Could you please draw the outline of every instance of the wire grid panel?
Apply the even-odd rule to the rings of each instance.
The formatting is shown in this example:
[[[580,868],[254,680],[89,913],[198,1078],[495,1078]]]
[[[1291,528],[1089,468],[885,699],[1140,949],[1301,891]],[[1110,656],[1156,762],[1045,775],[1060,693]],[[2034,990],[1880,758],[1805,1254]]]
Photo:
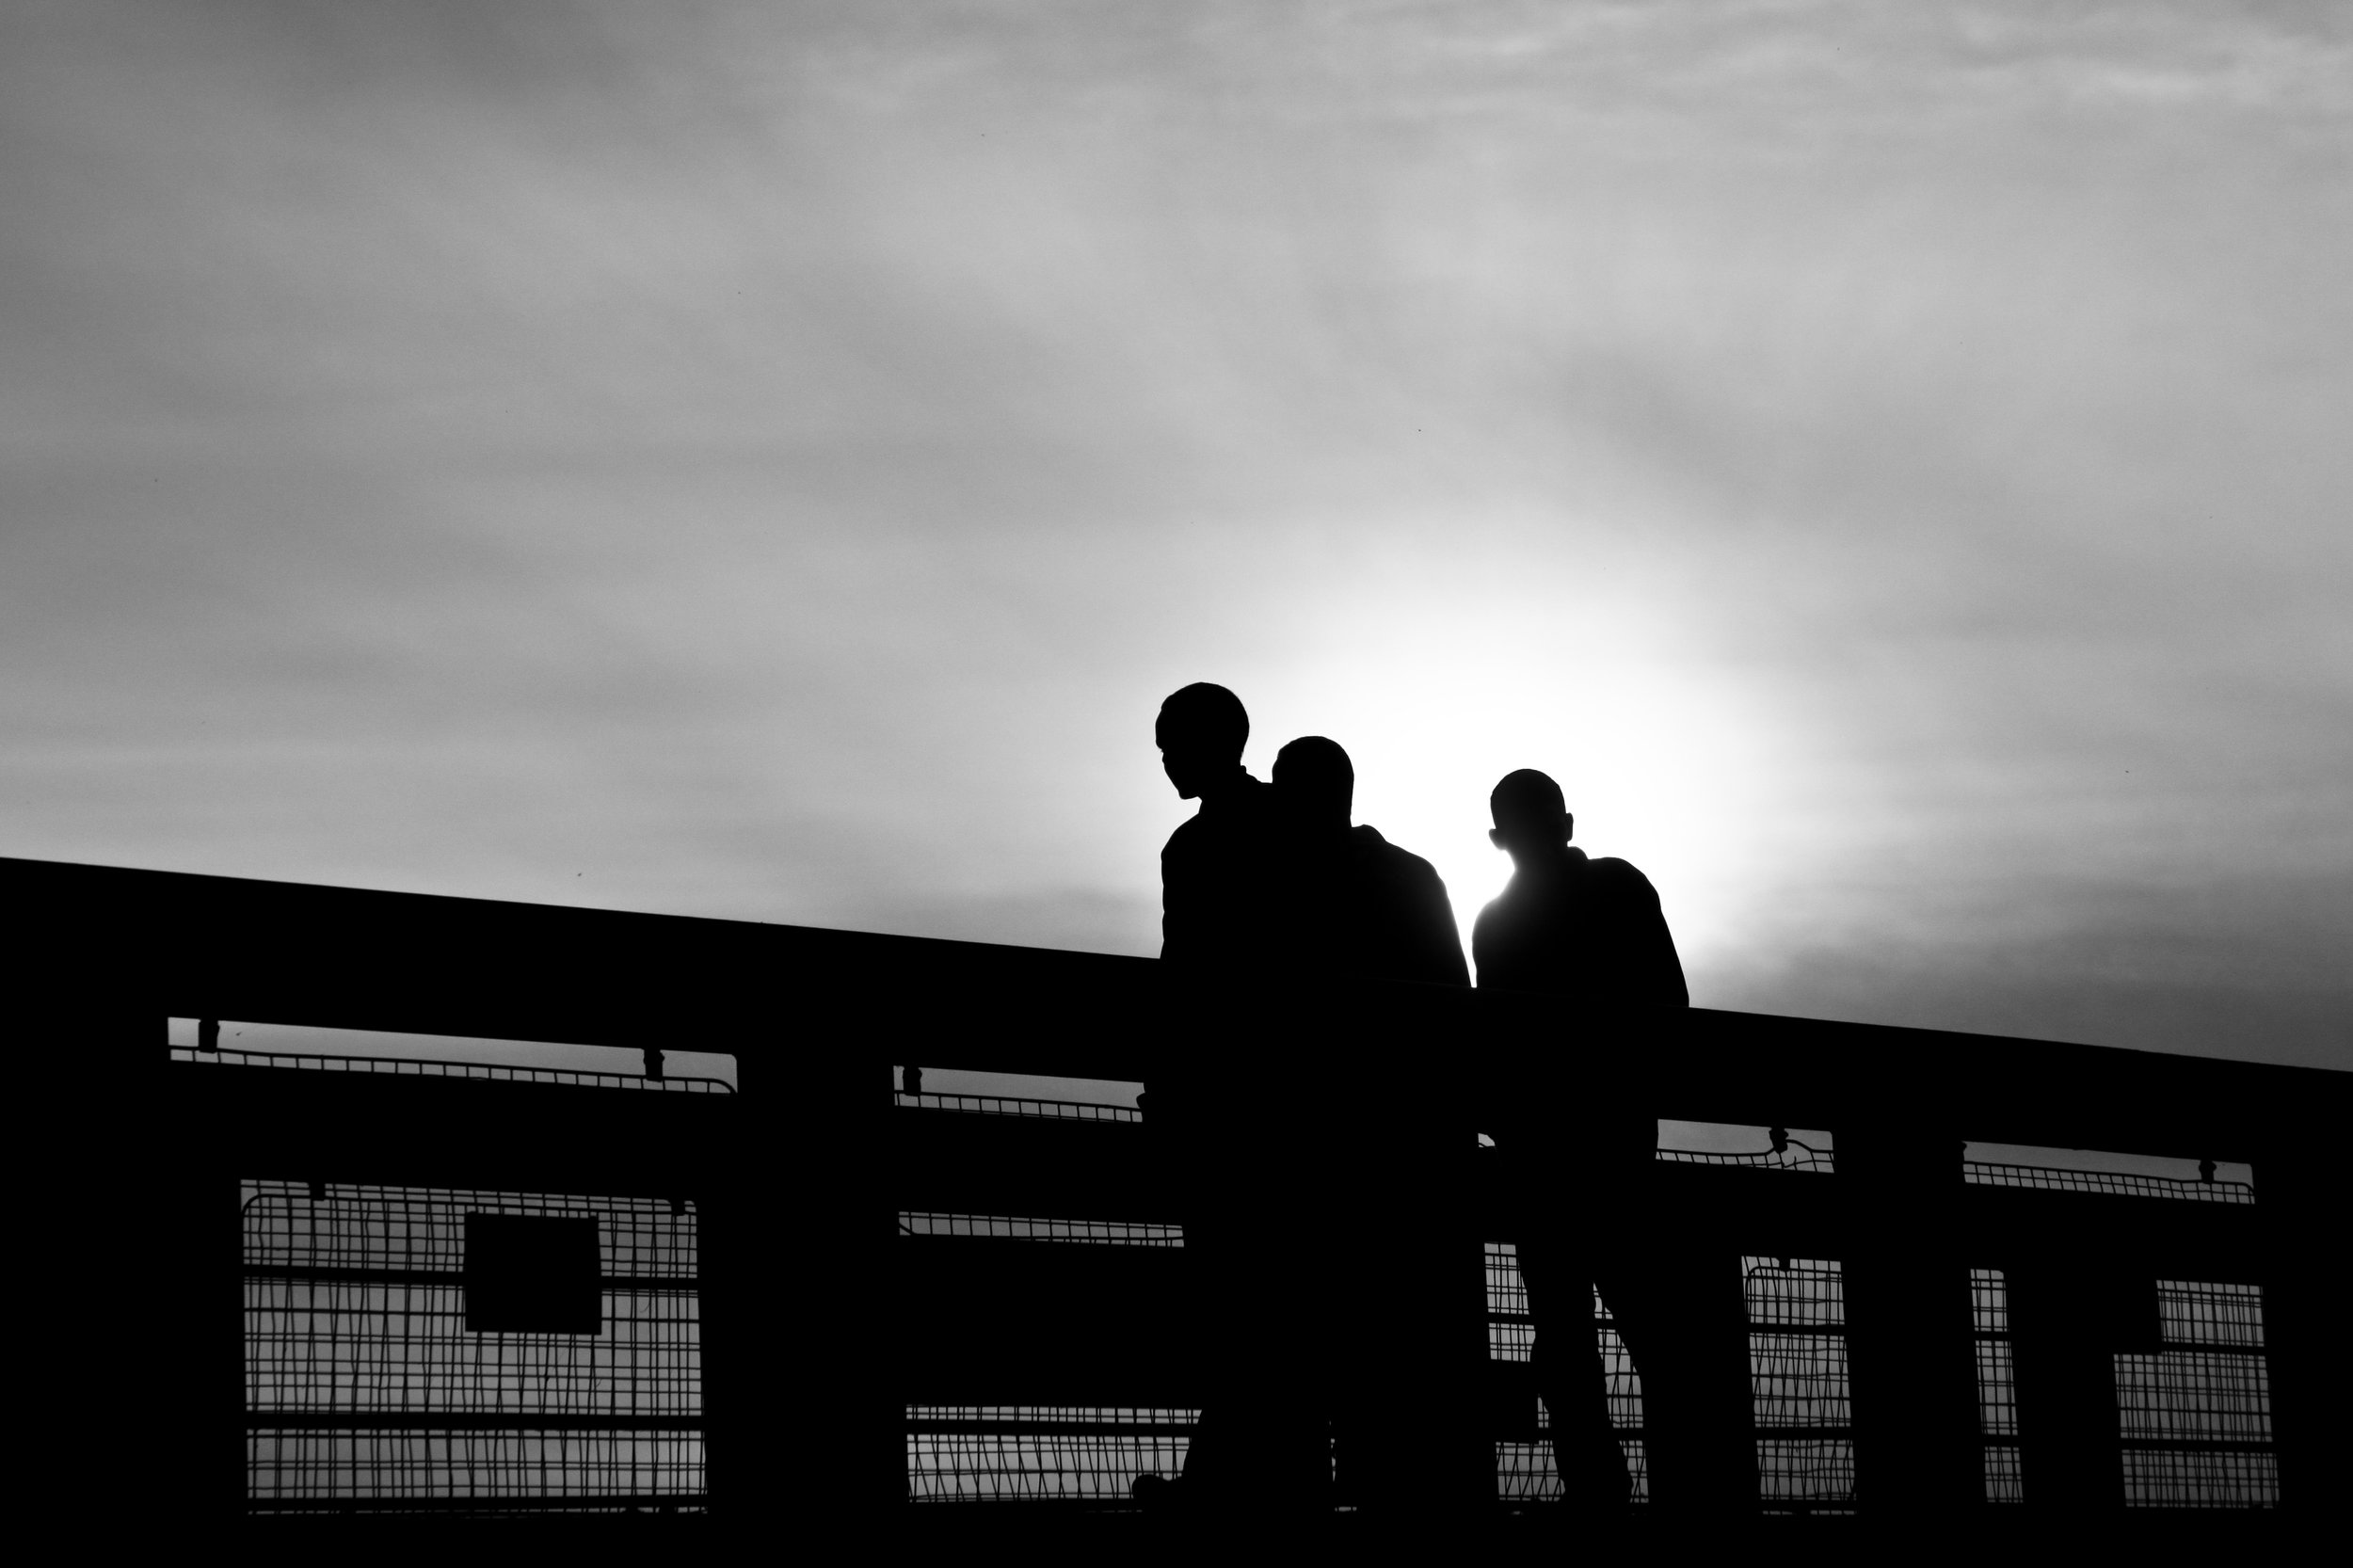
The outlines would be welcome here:
[[[2121,1354],[2115,1357],[2121,1428],[2124,1441],[2268,1442],[2271,1436],[2266,1367],[2263,1358],[2199,1351],[2167,1352],[2154,1356]]]
[[[1842,1273],[1835,1261],[1745,1257],[1754,1419],[1757,1427],[1849,1428],[1852,1421],[1846,1348]]]
[[[1076,1220],[903,1211],[898,1216],[900,1233],[910,1237],[974,1237],[1064,1242],[1181,1248],[1185,1243],[1182,1225],[1113,1221]]]
[[[1769,1510],[1845,1511],[1853,1505],[1854,1472],[1851,1401],[1845,1327],[1843,1272],[1836,1260],[1746,1256],[1742,1262],[1750,1324],[1750,1353],[1760,1500]]]
[[[249,1496],[257,1503],[333,1497],[462,1498],[698,1493],[702,1488],[702,1407],[696,1218],[693,1205],[660,1200],[273,1182],[245,1183],[244,1278]],[[471,1332],[465,1327],[464,1238],[468,1213],[595,1218],[600,1238],[601,1331],[595,1335]]]
[[[998,1407],[907,1406],[905,1437],[909,1500],[923,1503],[1063,1500],[1125,1507],[1135,1480],[1146,1475],[1178,1479],[1201,1412],[1191,1408]]]
[[[491,1502],[501,1505],[626,1507],[663,1502],[699,1509],[704,1484],[703,1437],[696,1432],[539,1430],[289,1429],[262,1427],[248,1432],[248,1506],[268,1510],[295,1508],[372,1509]]]
[[[1544,1503],[1560,1501],[1566,1494],[1558,1472],[1556,1459],[1549,1442],[1499,1441],[1497,1445],[1497,1480],[1498,1500],[1508,1503]],[[1630,1503],[1644,1504],[1651,1500],[1645,1440],[1639,1436],[1620,1436],[1619,1443],[1631,1483]],[[1541,1415],[1539,1424],[1548,1424]]]
[[[1532,1359],[1535,1330],[1529,1292],[1519,1268],[1515,1243],[1487,1242],[1484,1248],[1490,1358],[1496,1360],[1525,1362]]]
[[[1989,1444],[1983,1448],[1983,1467],[1985,1500],[1988,1504],[2004,1505],[2023,1503],[2025,1499],[2022,1449],[2014,1445]]]
[[[1515,1243],[1489,1241],[1485,1247],[1490,1359],[1525,1362],[1531,1361],[1536,1334],[1529,1292],[1519,1267]],[[1623,1432],[1639,1432],[1643,1425],[1641,1380],[1607,1304],[1596,1288],[1592,1299],[1599,1352],[1602,1358],[1611,1426]],[[1540,1425],[1547,1420],[1540,1414]]]
[[[1801,1146],[1804,1152],[1785,1151],[1725,1152],[1660,1148],[1655,1150],[1654,1159],[1665,1162],[1773,1171],[1788,1171],[1817,1174],[1836,1174],[1834,1150],[1818,1150]]]
[[[2251,1285],[2159,1280],[2157,1286],[2162,1338],[2170,1344],[2261,1352],[2265,1347],[2261,1288]]]
[[[925,1093],[913,1095],[893,1091],[894,1107],[970,1113],[1137,1125],[1143,1120],[1143,1112],[1137,1108],[1090,1102],[1068,1102],[1021,1097]]]
[[[259,1067],[348,1074],[506,1081],[595,1087],[672,1094],[734,1094],[733,1086],[721,1080],[696,1077],[651,1077],[582,1069],[562,1069],[489,1063],[248,1051],[172,1047],[169,1055],[174,1062],[237,1067]]]
[[[1611,1427],[1622,1432],[1639,1432],[1644,1426],[1643,1399],[1641,1378],[1615,1325],[1604,1311],[1599,1328],[1599,1345],[1603,1360],[1608,1404]]]
[[[1977,1378],[1981,1438],[2015,1438],[2019,1431],[2016,1378],[2012,1347],[2007,1340],[1980,1339],[1977,1345]]]
[[[1592,1296],[1598,1350],[1602,1359],[1610,1425],[1616,1430],[1632,1482],[1632,1501],[1646,1502],[1649,1496],[1646,1446],[1640,1434],[1643,1418],[1641,1379],[1606,1304],[1596,1289]],[[1489,1242],[1484,1246],[1491,1360],[1530,1361],[1536,1334],[1529,1294],[1520,1269],[1515,1242]],[[1505,1502],[1555,1501],[1564,1495],[1549,1439],[1538,1442],[1498,1441],[1497,1445],[1497,1496]],[[1542,1399],[1537,1400],[1536,1425],[1549,1432],[1552,1416]]]
[[[2269,1450],[2157,1450],[2126,1448],[2123,1455],[2125,1496],[2127,1507],[2204,1509],[2226,1508],[2269,1508],[2278,1506],[2280,1490],[2276,1455]]]
[[[2018,1189],[2158,1198],[2185,1201],[2251,1206],[2257,1200],[2252,1187],[2245,1183],[2177,1179],[2124,1173],[2087,1171],[1978,1161],[1964,1161],[1964,1180],[1969,1184]]]
[[[1971,1269],[1970,1283],[1977,1397],[1985,1497],[1988,1503],[2015,1503],[2024,1501],[2022,1451],[2016,1442],[2019,1432],[2018,1397],[2006,1275],[1999,1270]]]
[[[2114,1359],[2127,1505],[2144,1507],[2226,1508],[2277,1506],[2278,1493],[2260,1288],[2251,1285],[2160,1279],[2157,1288],[2164,1350],[2158,1354],[2117,1354]]]

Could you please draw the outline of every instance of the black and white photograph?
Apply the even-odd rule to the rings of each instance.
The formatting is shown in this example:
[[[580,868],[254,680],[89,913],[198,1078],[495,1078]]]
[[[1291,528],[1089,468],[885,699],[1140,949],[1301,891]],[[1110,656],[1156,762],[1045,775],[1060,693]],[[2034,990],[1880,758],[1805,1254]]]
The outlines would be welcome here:
[[[25,1185],[63,1250],[20,1256],[40,1331],[34,1480],[105,1530],[249,1550],[1010,1553],[1523,1553],[1546,1561],[1705,1551],[2281,1551],[2337,1511],[2353,1396],[2340,1263],[2353,1195],[2353,8],[2326,0],[0,0],[0,881]]]

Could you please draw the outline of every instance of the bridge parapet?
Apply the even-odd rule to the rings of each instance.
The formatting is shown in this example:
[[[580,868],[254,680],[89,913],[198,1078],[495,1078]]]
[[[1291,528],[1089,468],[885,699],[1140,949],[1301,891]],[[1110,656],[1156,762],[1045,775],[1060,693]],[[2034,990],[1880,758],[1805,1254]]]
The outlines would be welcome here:
[[[2333,1255],[2345,1207],[2346,1074],[2048,1043],[1694,1010],[1670,1019],[1578,1018],[1540,999],[1393,986],[1202,1000],[1146,961],[821,930],[1,860],[0,891],[20,921],[12,1011],[55,1080],[85,1198],[107,1222],[68,1241],[72,1277],[98,1282],[66,1333],[76,1428],[58,1482],[100,1496],[131,1489],[196,1518],[284,1512],[638,1509],[751,1521],[783,1512],[995,1498],[1119,1510],[1136,1475],[1172,1473],[1219,1402],[1202,1370],[1207,1320],[1255,1298],[1259,1330],[1314,1362],[1349,1300],[1396,1294],[1382,1365],[1352,1375],[1397,1396],[1354,1488],[1340,1459],[1339,1505],[1380,1512],[1417,1473],[1430,1510],[1557,1507],[1520,1258],[1532,1224],[1583,1223],[1625,1199],[1580,1176],[1579,1132],[1601,1113],[1831,1133],[1828,1154],[1665,1152],[1635,1207],[1735,1304],[1753,1510],[1915,1518],[2000,1511],[2105,1516],[2134,1507],[2320,1511],[2345,1470],[2345,1345]],[[282,1071],[166,1046],[170,1017],[609,1047],[731,1053],[738,1092],[398,1070]],[[465,1214],[600,1220],[600,1345],[465,1323]],[[882,1093],[891,1064],[1145,1083],[1145,1112],[995,1096]],[[440,1262],[330,1279],[346,1263],[254,1260],[291,1236],[389,1234],[400,1211],[435,1236]],[[2246,1164],[2244,1184],[2002,1165],[1964,1154],[1982,1143]],[[424,1338],[358,1338],[295,1373],[290,1348],[344,1292],[378,1312],[392,1288],[413,1292]],[[538,1408],[450,1380],[456,1346],[515,1354],[520,1383],[644,1391],[631,1409]],[[289,1388],[415,1354],[444,1371],[290,1427]],[[1619,1439],[1645,1464],[1641,1386],[1604,1298],[1593,1307]],[[695,1256],[690,1288],[611,1268],[616,1239],[663,1230]],[[1481,1147],[1480,1133],[1546,1105],[1552,1132]],[[94,1467],[71,1453],[122,1453],[126,1419],[156,1461]],[[1192,1114],[1209,1094],[1248,1113]]]

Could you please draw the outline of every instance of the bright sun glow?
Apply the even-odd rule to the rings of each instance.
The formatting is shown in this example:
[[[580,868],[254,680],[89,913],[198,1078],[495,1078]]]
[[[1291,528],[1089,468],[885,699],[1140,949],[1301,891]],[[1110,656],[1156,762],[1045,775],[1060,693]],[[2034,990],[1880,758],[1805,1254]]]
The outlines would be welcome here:
[[[1256,721],[1250,761],[1264,777],[1280,744],[1301,733],[1323,733],[1346,745],[1357,768],[1356,819],[1433,862],[1446,880],[1466,942],[1478,909],[1505,885],[1511,863],[1486,840],[1488,792],[1515,767],[1538,767],[1561,781],[1577,822],[1577,842],[1593,856],[1621,856],[1641,867],[1658,888],[1688,968],[1738,944],[1748,888],[1765,883],[1756,824],[1784,769],[1776,728],[1736,674],[1670,651],[1676,627],[1573,602],[1532,604],[1525,596],[1446,604],[1417,595],[1408,615],[1362,612],[1332,626],[1316,656],[1249,693]]]

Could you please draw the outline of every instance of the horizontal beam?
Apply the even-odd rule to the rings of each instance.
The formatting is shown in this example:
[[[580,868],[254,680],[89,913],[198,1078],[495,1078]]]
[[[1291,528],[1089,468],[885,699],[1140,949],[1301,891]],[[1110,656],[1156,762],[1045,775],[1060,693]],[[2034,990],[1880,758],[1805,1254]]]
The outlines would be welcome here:
[[[30,935],[18,953],[20,982],[163,1016],[606,1046],[713,1050],[846,1084],[890,1063],[1151,1082],[1177,1062],[1215,1069],[1214,1052],[1164,972],[1153,960],[799,927],[0,858],[0,902]],[[1549,1093],[1571,1119],[1586,1105],[1641,1106],[1670,1119],[1814,1127],[1911,1121],[1930,1136],[2263,1162],[2282,1147],[2339,1137],[2353,1105],[2353,1074],[2057,1043],[1695,1009],[1635,1022],[1538,996],[1361,983],[1227,1000],[1236,1070],[1266,1064],[1271,1012],[1315,1028],[1314,1063],[1416,1085],[1442,1077],[1465,1085],[1469,1103],[1513,1103]]]

